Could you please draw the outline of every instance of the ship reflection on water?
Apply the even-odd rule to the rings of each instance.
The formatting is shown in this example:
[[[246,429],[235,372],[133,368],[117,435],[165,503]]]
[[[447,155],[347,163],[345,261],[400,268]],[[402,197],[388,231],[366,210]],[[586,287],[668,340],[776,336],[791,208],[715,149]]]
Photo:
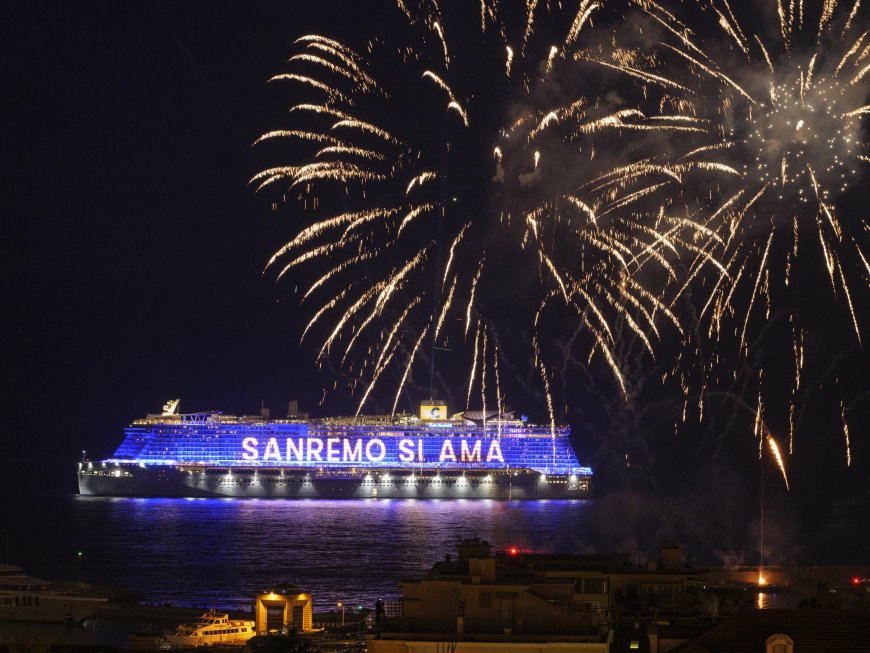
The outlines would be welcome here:
[[[250,609],[255,593],[283,579],[303,586],[315,596],[315,609],[328,609],[339,603],[372,607],[377,599],[398,598],[398,580],[424,575],[434,561],[453,549],[458,537],[472,535],[534,551],[589,551],[594,505],[591,500],[516,502],[488,500],[348,500],[123,499],[72,496],[39,498],[39,506],[23,504],[11,507],[31,524],[30,542],[10,542],[11,555],[30,570],[59,578],[81,578],[93,583],[127,590],[142,602],[206,608]]]

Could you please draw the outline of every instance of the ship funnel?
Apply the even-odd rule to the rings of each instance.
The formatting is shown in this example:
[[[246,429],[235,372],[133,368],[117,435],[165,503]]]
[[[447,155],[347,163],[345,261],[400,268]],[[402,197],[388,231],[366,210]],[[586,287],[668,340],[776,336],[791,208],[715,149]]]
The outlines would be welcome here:
[[[420,413],[420,420],[438,420],[449,419],[449,416],[446,404],[440,403],[429,403],[421,404]]]
[[[180,399],[174,399],[168,401],[163,405],[162,409],[164,415],[171,415],[176,414],[178,407],[180,403]]]

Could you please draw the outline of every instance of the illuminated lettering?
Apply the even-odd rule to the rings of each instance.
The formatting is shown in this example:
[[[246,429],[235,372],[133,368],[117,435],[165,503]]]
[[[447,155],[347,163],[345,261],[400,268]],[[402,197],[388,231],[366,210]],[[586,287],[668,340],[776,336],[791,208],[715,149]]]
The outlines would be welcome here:
[[[358,437],[353,448],[351,448],[349,439],[343,439],[343,459],[345,462],[350,461],[362,461],[362,441]]]
[[[252,461],[257,460],[258,456],[257,448],[258,442],[256,438],[252,437],[245,437],[242,443],[242,446],[247,452],[242,454],[243,459]]]
[[[408,439],[402,439],[399,443],[399,460],[402,462],[413,462],[414,458],[413,441]]]
[[[499,462],[504,463],[504,460],[499,441],[497,440],[493,440],[490,445],[486,458],[486,462],[498,461]]]
[[[451,461],[456,462],[456,456],[450,439],[445,439],[442,446],[439,458],[439,462]]]
[[[482,444],[479,439],[475,440],[473,447],[469,450],[468,440],[464,439],[461,442],[461,461],[466,462],[481,461],[481,452]]]
[[[401,433],[396,437],[343,437],[344,433],[339,433],[334,437],[286,437],[286,447],[282,437],[242,437],[237,457],[247,462],[260,461],[264,464],[278,465],[285,461],[311,465],[326,463],[351,465],[361,463],[381,463],[389,458],[394,464],[434,466],[440,463],[494,463],[503,465],[509,457],[513,466],[512,451],[504,452],[499,439],[486,437],[457,437],[458,441],[448,435],[433,437],[403,437],[411,433]],[[440,443],[437,458],[433,449]]]
[[[318,461],[322,461],[321,454],[323,447],[323,443],[321,439],[317,438],[307,438],[307,455],[306,459],[310,461],[315,458]]]
[[[304,454],[303,438],[299,438],[297,442],[290,438],[287,438],[286,443],[286,460],[291,462],[291,451],[294,456],[296,461],[303,462]]]
[[[281,456],[280,452],[276,438],[272,437],[268,441],[264,452],[263,459],[265,461],[272,459],[281,461]]]
[[[365,450],[366,458],[371,462],[379,462],[383,460],[386,454],[386,447],[382,440],[373,437],[366,445]],[[379,455],[373,455],[372,450],[374,447],[378,447],[380,451]]]

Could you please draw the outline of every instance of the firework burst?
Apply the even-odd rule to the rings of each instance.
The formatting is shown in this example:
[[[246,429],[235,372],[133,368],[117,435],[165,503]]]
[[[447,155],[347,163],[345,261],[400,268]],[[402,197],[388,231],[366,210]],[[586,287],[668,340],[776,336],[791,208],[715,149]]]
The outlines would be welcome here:
[[[652,353],[662,324],[681,329],[670,306],[684,283],[676,262],[688,251],[709,262],[709,250],[694,243],[705,234],[718,242],[722,238],[693,218],[662,205],[652,216],[634,208],[659,187],[652,185],[624,194],[625,180],[658,171],[673,179],[696,165],[693,161],[667,166],[644,162],[591,179],[597,138],[616,129],[704,130],[698,121],[679,114],[657,123],[644,123],[635,112],[613,111],[587,94],[582,75],[589,62],[579,56],[578,42],[601,3],[583,0],[570,7],[555,3],[501,3],[485,0],[471,12],[470,2],[445,14],[436,1],[398,2],[390,33],[361,44],[346,44],[325,36],[309,35],[297,39],[287,70],[272,80],[292,87],[289,127],[268,132],[257,141],[260,148],[272,147],[279,162],[253,178],[259,191],[278,192],[302,219],[298,232],[268,263],[280,279],[296,273],[307,282],[300,294],[311,316],[303,334],[319,338],[319,358],[343,364],[361,409],[387,377],[394,387],[392,410],[396,410],[403,388],[413,382],[415,363],[428,362],[434,379],[433,355],[444,348],[452,351],[438,367],[466,373],[465,401],[502,408],[506,396],[498,366],[508,350],[530,359],[546,392],[549,415],[554,418],[547,340],[563,331],[580,331],[591,345],[588,357],[600,355],[625,395],[629,392],[613,348],[613,321],[623,324]]]
[[[807,337],[829,338],[847,324],[856,350],[862,346],[870,269],[867,264],[868,221],[857,199],[868,162],[866,136],[870,58],[866,12],[859,2],[780,0],[761,7],[718,0],[678,3],[631,0],[613,11],[619,16],[603,27],[599,44],[574,55],[598,69],[599,83],[610,89],[613,108],[608,164],[592,183],[612,185],[619,197],[645,197],[651,213],[663,206],[680,206],[707,230],[695,229],[694,253],[683,286],[694,290],[696,335],[685,343],[696,354],[687,358],[700,367],[699,414],[703,419],[704,392],[713,384],[735,384],[744,368],[763,394],[790,395],[787,401],[767,404],[789,404],[787,415],[770,417],[788,427],[791,452]],[[791,380],[783,379],[787,356],[769,353],[784,344],[790,358]],[[691,372],[675,368],[688,399]]]

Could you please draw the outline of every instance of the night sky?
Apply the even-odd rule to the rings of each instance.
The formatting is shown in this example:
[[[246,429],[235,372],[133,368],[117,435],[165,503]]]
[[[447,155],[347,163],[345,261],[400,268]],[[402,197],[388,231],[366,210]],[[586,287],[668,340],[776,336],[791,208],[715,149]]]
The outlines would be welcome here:
[[[53,486],[85,448],[94,458],[112,454],[124,423],[158,409],[170,397],[181,397],[185,409],[255,413],[263,400],[280,413],[292,397],[312,404],[320,395],[308,356],[300,355],[292,328],[293,306],[279,304],[275,286],[261,277],[264,264],[286,233],[246,184],[259,166],[250,145],[281,107],[265,83],[286,58],[287,44],[313,17],[287,3],[219,3],[204,12],[174,3],[142,3],[133,8],[110,3],[24,4],[3,9],[3,71],[6,123],[2,178],[4,226],[4,414],[5,466],[13,467],[36,456]]]
[[[74,465],[85,448],[92,459],[112,455],[126,424],[178,396],[184,411],[220,409],[228,413],[257,413],[262,402],[280,416],[291,398],[315,413],[325,380],[315,369],[310,345],[299,348],[299,310],[294,299],[262,274],[266,260],[294,231],[283,213],[272,212],[269,200],[256,197],[247,181],[265,165],[251,145],[261,133],[280,124],[287,99],[265,80],[281,71],[295,37],[313,30],[338,35],[366,24],[363,3],[335,3],[323,14],[312,3],[217,1],[204,6],[188,3],[15,3],[0,10],[4,129],[1,184],[3,225],[3,413],[0,493],[23,489],[74,492]],[[772,520],[780,508],[782,539],[807,537],[808,545],[794,548],[796,559],[824,550],[827,540],[852,547],[850,555],[870,559],[870,550],[852,533],[870,517],[865,422],[852,423],[854,465],[847,469],[826,443],[838,443],[835,425],[822,423],[803,459],[795,461],[794,493],[786,494],[768,471]],[[737,514],[754,510],[758,458],[749,438],[723,455],[717,476],[681,482],[671,467],[652,482],[653,491],[705,497],[675,504],[698,515],[724,505]],[[603,508],[627,515],[627,522],[646,528],[649,512],[665,510],[651,489],[631,486],[624,469],[601,481]],[[641,450],[643,456],[697,466],[694,447],[668,433]],[[579,454],[594,466],[610,464],[601,444],[586,446],[575,427]],[[866,373],[849,381],[867,387]],[[703,544],[715,549],[712,533]]]

